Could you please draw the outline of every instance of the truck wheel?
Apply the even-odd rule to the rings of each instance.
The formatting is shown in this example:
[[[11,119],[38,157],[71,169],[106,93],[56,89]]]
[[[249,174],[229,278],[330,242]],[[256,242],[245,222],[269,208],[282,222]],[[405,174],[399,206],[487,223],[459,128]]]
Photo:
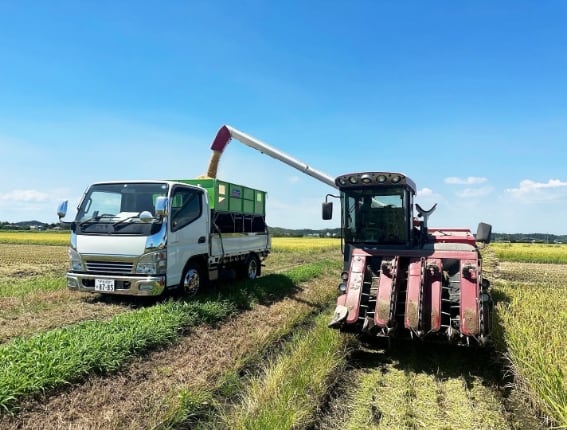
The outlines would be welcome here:
[[[256,254],[250,254],[247,259],[244,268],[244,278],[251,280],[255,279],[260,276],[261,272],[261,266],[259,258]]]
[[[196,295],[202,285],[203,281],[201,274],[200,266],[194,262],[189,262],[185,270],[181,279],[181,283],[179,286],[179,290],[180,294],[186,297],[191,297]]]

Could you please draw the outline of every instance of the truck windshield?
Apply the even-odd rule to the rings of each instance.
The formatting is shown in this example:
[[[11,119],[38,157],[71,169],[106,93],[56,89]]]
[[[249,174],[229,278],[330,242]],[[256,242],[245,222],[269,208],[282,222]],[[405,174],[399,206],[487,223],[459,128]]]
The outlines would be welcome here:
[[[78,210],[76,221],[79,228],[84,232],[101,232],[101,224],[108,224],[108,227],[102,227],[105,233],[111,233],[123,230],[127,233],[142,233],[140,227],[132,229],[131,225],[139,225],[159,223],[160,219],[156,219],[151,223],[141,223],[139,216],[143,211],[148,211],[155,217],[155,204],[157,197],[167,195],[169,185],[160,183],[110,183],[106,184],[94,184],[87,192]],[[145,231],[146,227],[141,229]]]
[[[342,193],[343,205],[344,237],[347,242],[365,242],[389,244],[405,244],[408,239],[407,204],[406,191],[399,187],[382,187],[378,188],[350,189]]]

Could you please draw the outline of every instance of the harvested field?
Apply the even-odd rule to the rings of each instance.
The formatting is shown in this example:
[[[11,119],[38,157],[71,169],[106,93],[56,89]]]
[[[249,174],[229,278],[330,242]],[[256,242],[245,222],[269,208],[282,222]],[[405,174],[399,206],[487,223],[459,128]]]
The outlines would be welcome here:
[[[565,268],[561,265],[530,265],[527,275],[524,264],[499,261],[487,249],[485,265],[501,303],[498,307],[499,335],[497,349],[477,350],[395,342],[391,347],[327,329],[334,302],[342,260],[337,242],[280,242],[274,241],[274,251],[266,262],[262,277],[255,281],[215,284],[186,305],[198,312],[194,321],[179,327],[171,338],[140,349],[136,348],[114,367],[94,367],[82,374],[5,402],[0,418],[0,428],[13,429],[151,429],[156,428],[329,429],[545,429],[549,423],[561,424],[557,411],[545,409],[546,402],[530,383],[532,376],[521,372],[523,360],[515,361],[511,340],[520,329],[511,323],[515,311],[513,293],[545,281],[560,291]],[[0,290],[0,358],[17,352],[15,344],[30,345],[34,336],[51,340],[59,329],[69,327],[68,334],[86,323],[94,329],[104,332],[126,316],[131,320],[163,310],[179,311],[171,300],[114,299],[99,295],[67,292],[65,284],[66,246],[0,244],[2,267]],[[24,255],[46,256],[38,264],[19,268]],[[0,368],[0,394],[14,383]],[[229,306],[215,317],[211,305]],[[199,319],[200,306],[209,306],[206,319]],[[46,348],[45,357],[55,353]]]

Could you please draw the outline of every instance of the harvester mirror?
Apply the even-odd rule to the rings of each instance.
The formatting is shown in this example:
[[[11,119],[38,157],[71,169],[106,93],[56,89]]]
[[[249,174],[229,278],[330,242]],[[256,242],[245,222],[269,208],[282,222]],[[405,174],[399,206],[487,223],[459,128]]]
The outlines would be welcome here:
[[[167,197],[163,196],[159,196],[156,200],[155,207],[156,216],[159,217],[163,217],[167,215],[168,207],[168,201]]]
[[[322,205],[322,219],[324,220],[328,220],[332,219],[333,207],[333,203],[331,202],[323,202]]]
[[[57,214],[60,220],[65,217],[67,212],[68,206],[68,201],[66,200],[62,202],[61,202],[58,207],[57,210]]]
[[[486,223],[480,222],[477,229],[476,240],[477,242],[481,242],[486,244],[490,243],[491,237],[492,226],[491,225]]]

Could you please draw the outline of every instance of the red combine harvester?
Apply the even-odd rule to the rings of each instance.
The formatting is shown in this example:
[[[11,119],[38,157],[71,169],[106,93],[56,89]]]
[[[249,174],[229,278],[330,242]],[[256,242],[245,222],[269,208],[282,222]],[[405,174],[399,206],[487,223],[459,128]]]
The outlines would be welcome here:
[[[222,126],[212,146],[214,152],[209,175],[214,175],[220,155],[229,141],[234,138],[339,190],[341,206],[341,224],[344,265],[335,312],[329,326],[337,329],[386,338],[402,337],[473,346],[484,346],[489,341],[492,328],[493,301],[490,292],[490,284],[482,275],[482,258],[477,244],[489,244],[492,226],[479,222],[476,238],[467,228],[430,228],[427,220],[436,207],[426,210],[414,203],[416,184],[404,174],[391,172],[369,172],[345,174],[334,179],[246,134],[228,126]],[[322,206],[323,219],[331,219],[333,211],[332,202],[326,202]]]
[[[485,344],[491,332],[493,304],[489,291],[489,282],[482,277],[482,262],[477,242],[489,243],[492,226],[480,222],[476,237],[466,228],[428,228],[428,219],[436,207],[426,211],[414,202],[416,187],[413,181],[403,174],[387,172],[366,172],[339,176],[335,182],[339,189],[342,206],[342,229],[344,240],[344,270],[339,288],[340,294],[330,326],[384,337],[407,336],[419,339],[480,345]],[[332,203],[323,203],[323,218],[331,219]],[[417,215],[412,212],[415,205]]]

